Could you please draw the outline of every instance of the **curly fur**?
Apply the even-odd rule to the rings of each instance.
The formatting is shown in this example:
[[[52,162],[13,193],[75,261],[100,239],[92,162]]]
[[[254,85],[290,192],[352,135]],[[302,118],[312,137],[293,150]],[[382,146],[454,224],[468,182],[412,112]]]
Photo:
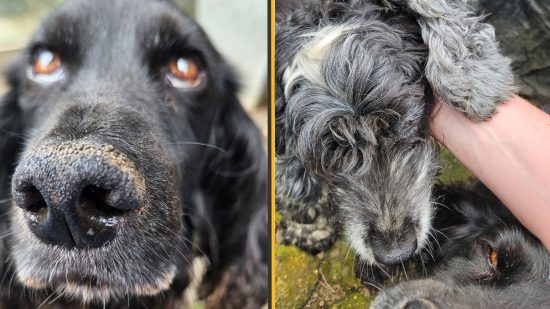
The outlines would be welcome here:
[[[447,103],[474,119],[483,120],[491,116],[494,112],[497,103],[507,99],[514,90],[511,68],[511,61],[500,53],[493,26],[482,22],[482,17],[473,15],[472,10],[461,1],[435,0],[436,1],[405,0],[406,6],[419,16],[418,21],[421,28],[423,38],[430,50],[425,69],[425,73],[435,93]]]
[[[376,264],[369,239],[375,231],[381,235],[397,235],[411,224],[419,252],[425,242],[432,212],[431,191],[436,170],[437,148],[428,136],[426,129],[432,103],[432,92],[473,119],[485,119],[491,115],[497,103],[512,94],[512,79],[508,60],[500,54],[490,26],[481,22],[481,18],[473,15],[461,1],[315,0],[285,4],[278,13],[276,29],[276,150],[278,158],[277,173],[278,200],[291,199],[307,208],[318,200],[318,185],[328,185],[329,201],[339,212],[345,233],[362,260]]]

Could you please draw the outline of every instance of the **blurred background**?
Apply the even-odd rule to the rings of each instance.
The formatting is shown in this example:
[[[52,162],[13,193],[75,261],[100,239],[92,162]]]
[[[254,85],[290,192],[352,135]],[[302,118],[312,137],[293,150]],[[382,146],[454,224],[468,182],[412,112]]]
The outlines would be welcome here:
[[[267,1],[249,0],[230,1],[218,0],[173,0],[185,11],[196,18],[203,27],[210,37],[214,44],[234,67],[240,77],[243,86],[239,96],[245,108],[261,129],[265,138],[267,134],[267,87],[268,83],[267,32],[267,14],[268,6]],[[63,0],[0,0],[0,70],[4,69],[11,59],[23,49],[42,18],[53,8]],[[7,90],[3,76],[0,79],[0,96]]]

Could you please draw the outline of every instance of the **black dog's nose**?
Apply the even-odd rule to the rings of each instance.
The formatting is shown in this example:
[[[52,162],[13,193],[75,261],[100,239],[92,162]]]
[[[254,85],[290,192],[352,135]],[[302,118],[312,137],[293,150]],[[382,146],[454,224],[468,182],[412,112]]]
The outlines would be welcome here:
[[[69,247],[99,247],[110,241],[115,237],[121,221],[129,219],[134,210],[140,207],[144,187],[143,180],[130,161],[111,146],[97,146],[89,144],[64,143],[66,144],[42,146],[34,150],[25,157],[17,167],[13,177],[12,188],[15,203],[23,210],[31,231],[44,242]]]
[[[386,265],[395,265],[407,260],[413,255],[417,248],[417,240],[415,230],[411,225],[406,228],[390,232],[381,232],[373,230],[369,235],[368,241],[373,251],[374,256],[377,262]]]

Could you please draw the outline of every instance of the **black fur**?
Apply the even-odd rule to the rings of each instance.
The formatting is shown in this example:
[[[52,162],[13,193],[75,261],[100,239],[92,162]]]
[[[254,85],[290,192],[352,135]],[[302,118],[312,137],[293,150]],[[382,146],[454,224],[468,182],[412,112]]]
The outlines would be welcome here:
[[[497,198],[483,185],[476,183],[471,188],[451,187],[437,187],[436,191],[441,203],[437,208],[434,225],[435,235],[431,242],[432,252],[427,252],[416,261],[418,271],[417,276],[430,279],[415,280],[397,285],[380,295],[375,302],[374,308],[400,308],[413,304],[426,306],[418,308],[480,308],[546,308],[550,303],[550,298],[546,292],[549,286],[550,266],[550,254],[544,246],[518,222]]]
[[[73,0],[64,4],[47,17],[25,51],[9,68],[6,75],[10,89],[0,102],[0,259],[0,308],[30,308],[42,303],[54,307],[73,307],[89,301],[89,306],[174,308],[181,302],[185,289],[194,278],[190,264],[195,258],[205,257],[209,265],[201,283],[204,297],[215,295],[209,305],[227,308],[257,308],[267,301],[268,262],[267,185],[267,163],[259,132],[240,105],[236,96],[238,86],[231,69],[215,49],[199,26],[171,2],[150,0],[85,1]],[[140,229],[134,229],[132,235],[123,235],[126,246],[113,251],[127,257],[118,259],[110,272],[135,270],[119,274],[123,282],[140,282],[165,270],[163,266],[174,266],[176,272],[167,289],[154,296],[135,295],[125,286],[108,287],[122,292],[104,298],[87,300],[59,291],[56,281],[48,282],[47,288],[36,290],[25,287],[19,280],[20,259],[13,257],[14,252],[35,252],[33,247],[19,242],[21,236],[12,234],[16,225],[24,229],[25,223],[17,221],[11,197],[11,176],[20,158],[42,143],[91,141],[112,146],[131,160],[145,180],[149,212]],[[172,88],[165,82],[168,60],[181,55],[194,58],[206,74],[206,86],[190,91]],[[60,52],[66,75],[61,81],[47,86],[37,84],[27,78],[26,71],[40,47]],[[50,266],[51,273],[64,274],[52,258],[55,245],[26,262]],[[73,249],[76,258],[59,262],[85,274],[91,266],[78,259],[80,249]],[[91,263],[114,263],[107,255],[92,253]]]

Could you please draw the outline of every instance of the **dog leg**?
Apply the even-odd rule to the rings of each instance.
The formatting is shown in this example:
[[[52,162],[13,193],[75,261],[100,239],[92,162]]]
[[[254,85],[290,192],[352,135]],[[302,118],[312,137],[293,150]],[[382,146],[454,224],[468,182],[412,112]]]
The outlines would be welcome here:
[[[334,243],[337,233],[336,223],[327,200],[327,190],[323,189],[319,199],[311,204],[303,204],[290,198],[278,197],[276,201],[277,208],[283,217],[278,225],[278,229],[282,234],[282,243],[288,245],[294,245],[307,252],[312,254],[316,254],[327,249]]]

